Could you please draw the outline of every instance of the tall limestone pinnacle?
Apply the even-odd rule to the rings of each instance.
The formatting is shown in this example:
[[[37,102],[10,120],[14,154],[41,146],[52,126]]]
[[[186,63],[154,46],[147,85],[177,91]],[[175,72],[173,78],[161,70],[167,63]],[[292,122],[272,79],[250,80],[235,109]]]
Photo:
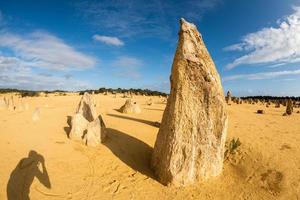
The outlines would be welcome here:
[[[153,152],[151,164],[160,181],[164,184],[173,184],[179,186],[187,185],[219,175],[222,172],[225,143],[227,132],[227,116],[226,105],[220,78],[213,61],[195,25],[187,22],[181,18],[178,44],[172,67],[171,78],[171,89],[166,108],[164,112],[161,125],[158,133]]]

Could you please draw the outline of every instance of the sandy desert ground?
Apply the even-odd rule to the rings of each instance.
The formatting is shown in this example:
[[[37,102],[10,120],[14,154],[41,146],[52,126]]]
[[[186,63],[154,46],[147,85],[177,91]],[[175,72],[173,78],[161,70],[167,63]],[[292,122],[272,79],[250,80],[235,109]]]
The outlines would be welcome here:
[[[92,148],[68,139],[66,132],[70,131],[67,122],[68,116],[73,115],[80,100],[80,96],[58,96],[23,98],[23,101],[29,103],[29,110],[21,111],[0,110],[0,153],[1,157],[0,168],[0,199],[7,199],[7,183],[16,184],[25,180],[30,186],[30,195],[31,200],[58,199],[141,199],[145,200],[160,199],[243,199],[247,200],[260,199],[300,200],[300,114],[295,113],[287,118],[281,115],[285,112],[285,107],[277,108],[273,105],[268,108],[262,105],[253,105],[245,104],[228,106],[229,114],[229,127],[227,139],[239,138],[242,144],[236,153],[225,161],[223,171],[220,176],[192,186],[184,187],[164,186],[156,180],[149,166],[152,150],[158,129],[153,123],[161,120],[165,106],[158,97],[152,97],[155,103],[149,107],[145,102],[151,97],[136,96],[135,98],[142,108],[142,114],[123,114],[117,111],[124,103],[126,99],[119,97],[115,98],[111,95],[95,95],[98,113],[102,115],[108,131],[109,137],[105,144]],[[49,179],[40,176],[38,169],[33,169],[25,175],[17,173],[15,169],[20,160],[27,157],[33,150],[44,157]],[[40,120],[32,121],[32,114],[36,106],[40,108]],[[262,115],[256,114],[256,109],[265,109],[266,113]]]

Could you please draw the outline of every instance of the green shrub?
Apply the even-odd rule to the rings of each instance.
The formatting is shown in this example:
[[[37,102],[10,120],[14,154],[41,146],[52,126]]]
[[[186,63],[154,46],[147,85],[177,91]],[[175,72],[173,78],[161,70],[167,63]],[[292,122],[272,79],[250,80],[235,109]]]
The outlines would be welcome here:
[[[240,140],[239,139],[238,137],[237,139],[233,138],[226,146],[226,150],[224,154],[225,159],[227,159],[228,158],[230,154],[234,154],[238,148],[241,144]]]
[[[25,92],[21,92],[21,97],[38,97],[39,95],[39,93],[34,91],[27,91]]]

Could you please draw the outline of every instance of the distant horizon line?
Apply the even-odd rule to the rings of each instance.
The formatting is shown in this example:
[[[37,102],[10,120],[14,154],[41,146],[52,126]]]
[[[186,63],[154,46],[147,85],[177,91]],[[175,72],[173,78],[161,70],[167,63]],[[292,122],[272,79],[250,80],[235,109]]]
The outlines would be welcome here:
[[[62,90],[58,89],[48,90],[36,90],[26,89],[6,88],[0,88],[0,94],[3,93],[22,92],[47,92],[51,93],[58,92],[79,92],[77,93],[84,92],[88,92],[101,91],[101,92],[98,93],[101,93],[121,90],[123,92],[129,91],[133,91],[137,92],[140,91],[153,93],[159,93],[167,95],[171,95],[168,93],[156,90],[137,88],[119,88],[121,87],[115,88],[111,88],[101,87],[97,89],[92,89],[72,90]],[[242,98],[292,98],[299,99],[300,101],[300,96],[287,96],[259,95],[251,95],[247,96],[233,96],[231,97]],[[226,96],[225,91],[224,92],[224,96]],[[107,91],[102,91],[104,90],[106,90]]]

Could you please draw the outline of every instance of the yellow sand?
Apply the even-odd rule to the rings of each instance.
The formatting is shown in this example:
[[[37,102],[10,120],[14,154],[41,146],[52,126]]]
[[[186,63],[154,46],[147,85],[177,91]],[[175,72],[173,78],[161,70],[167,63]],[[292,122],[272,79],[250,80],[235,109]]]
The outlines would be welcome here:
[[[97,111],[101,113],[108,129],[109,138],[105,144],[95,148],[87,147],[80,143],[69,140],[66,134],[68,130],[67,117],[73,115],[81,96],[58,96],[23,98],[23,102],[29,102],[29,111],[18,111],[0,110],[0,200],[7,198],[6,189],[11,173],[22,158],[26,158],[32,149],[44,157],[51,185],[50,189],[44,186],[36,177],[33,181],[29,195],[32,200],[53,199],[143,199],[205,199],[282,199],[287,200],[300,199],[300,114],[295,113],[291,116],[287,117],[282,116],[285,107],[277,108],[273,105],[268,108],[262,105],[232,105],[228,107],[229,113],[229,120],[228,139],[239,138],[242,144],[237,153],[225,161],[223,173],[219,176],[208,181],[183,188],[161,185],[155,178],[149,167],[149,163],[158,128],[152,123],[161,120],[165,106],[158,97],[152,97],[154,104],[149,106],[145,103],[150,97],[139,96],[135,98],[142,108],[142,114],[122,114],[117,111],[124,103],[126,99],[119,97],[115,98],[111,94],[106,96],[102,95],[95,95],[98,104]],[[32,121],[32,114],[36,107],[40,108],[40,120]],[[265,109],[266,114],[260,115],[255,113],[257,109]]]

